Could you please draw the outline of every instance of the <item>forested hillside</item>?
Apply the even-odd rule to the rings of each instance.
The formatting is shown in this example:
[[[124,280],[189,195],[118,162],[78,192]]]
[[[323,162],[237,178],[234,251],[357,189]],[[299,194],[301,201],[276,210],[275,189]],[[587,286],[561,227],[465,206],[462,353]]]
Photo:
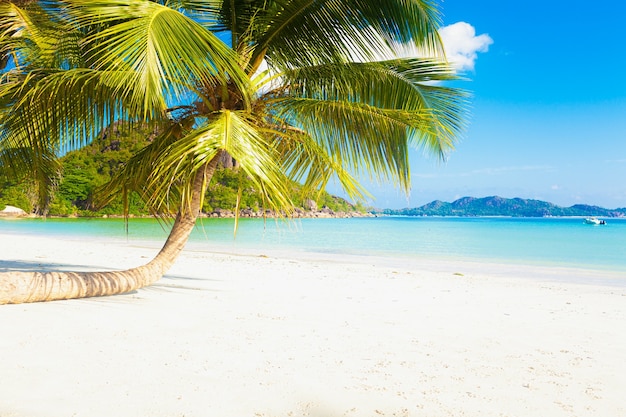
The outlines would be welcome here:
[[[89,216],[122,215],[124,211],[122,196],[118,197],[111,203],[103,207],[97,207],[94,200],[94,194],[97,188],[107,182],[111,177],[130,157],[134,153],[151,141],[156,133],[147,128],[135,127],[131,128],[126,125],[115,124],[100,135],[93,143],[81,149],[67,153],[61,160],[62,168],[57,179],[57,185],[47,208],[47,214],[53,216]],[[253,182],[229,160],[218,169],[209,186],[203,208],[204,214],[216,216],[231,216],[237,205],[237,198],[241,199],[239,206],[244,216],[259,216],[265,214],[262,199]],[[292,199],[298,208],[296,215],[334,215],[338,213],[363,213],[367,210],[361,205],[352,205],[345,200],[324,192],[317,196],[303,196],[299,191],[299,187],[294,184]],[[0,210],[6,205],[19,207],[29,213],[39,211],[34,185],[27,180],[20,183],[14,183],[0,179]],[[129,199],[129,213],[134,216],[149,215],[138,195],[131,195]]]
[[[600,207],[580,204],[569,207],[561,207],[548,202],[539,200],[515,198],[509,199],[496,196],[482,198],[464,197],[450,203],[437,200],[420,207],[394,210],[389,209],[381,211],[381,214],[416,216],[502,216],[525,217],[572,216],[587,216],[620,217],[626,216],[626,208],[608,209]]]

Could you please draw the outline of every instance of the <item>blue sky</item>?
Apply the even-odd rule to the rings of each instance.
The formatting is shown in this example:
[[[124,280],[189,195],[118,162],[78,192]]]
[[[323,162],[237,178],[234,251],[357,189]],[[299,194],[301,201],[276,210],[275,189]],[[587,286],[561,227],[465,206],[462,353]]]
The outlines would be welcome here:
[[[465,196],[483,197],[493,195],[539,199],[565,206],[581,203],[599,205],[609,208],[626,207],[626,79],[624,75],[626,42],[626,0],[609,0],[595,3],[579,0],[564,2],[549,0],[510,1],[506,0],[445,0],[440,3],[444,18],[442,35],[449,59],[455,61],[467,80],[460,85],[473,93],[469,126],[457,147],[445,163],[416,151],[411,158],[413,190],[408,198],[390,185],[368,186],[376,198],[372,205],[383,208],[415,207],[437,199],[449,201]]]

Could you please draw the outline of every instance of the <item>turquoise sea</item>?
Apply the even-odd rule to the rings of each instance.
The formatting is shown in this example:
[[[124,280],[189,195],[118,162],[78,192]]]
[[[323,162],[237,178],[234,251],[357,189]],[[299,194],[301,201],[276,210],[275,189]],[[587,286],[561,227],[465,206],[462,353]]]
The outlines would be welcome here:
[[[307,257],[319,257],[341,255],[376,257],[388,259],[421,260],[425,259],[479,261],[530,265],[585,268],[622,273],[626,276],[626,219],[607,219],[607,224],[599,226],[587,225],[580,218],[446,218],[424,217],[378,217],[374,218],[276,220],[241,219],[236,238],[233,233],[234,219],[200,219],[188,246],[192,250],[254,254],[275,254],[287,252]],[[79,240],[83,239],[116,240],[158,247],[163,243],[167,235],[167,227],[152,219],[130,219],[127,231],[123,219],[1,219],[0,233],[57,236]]]

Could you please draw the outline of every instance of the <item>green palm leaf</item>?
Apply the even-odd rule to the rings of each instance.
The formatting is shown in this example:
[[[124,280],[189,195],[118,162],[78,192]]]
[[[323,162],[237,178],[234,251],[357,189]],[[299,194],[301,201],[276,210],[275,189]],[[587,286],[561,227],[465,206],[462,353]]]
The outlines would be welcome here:
[[[284,84],[289,87],[267,93],[268,106],[272,107],[276,117],[294,124],[312,136],[338,163],[348,165],[352,171],[369,173],[380,180],[397,180],[405,189],[410,186],[408,159],[408,144],[425,148],[443,158],[453,148],[455,140],[464,127],[463,117],[466,107],[467,94],[459,90],[446,88],[432,82],[457,79],[446,65],[429,59],[407,59],[370,63],[349,63],[324,65],[295,69],[282,74]]]
[[[433,1],[425,0],[402,1],[340,0],[315,1],[311,0],[271,1],[264,12],[257,15],[253,29],[253,36],[256,46],[252,59],[253,68],[257,68],[262,59],[266,59],[273,65],[284,67],[301,67],[331,62],[342,62],[356,59],[369,60],[388,55],[397,43],[411,43],[427,52],[443,54],[438,33],[439,15]]]
[[[95,69],[109,71],[111,84],[132,85],[133,89],[120,89],[119,94],[132,96],[136,108],[143,108],[145,118],[149,111],[164,113],[170,101],[183,99],[193,85],[226,83],[227,78],[245,92],[246,78],[237,65],[235,55],[217,36],[178,11],[151,1],[133,0],[98,1],[68,0],[68,11],[81,26],[101,25],[111,23],[109,27],[91,34],[86,42],[89,49],[97,58],[93,64]],[[98,50],[106,42],[106,54]]]
[[[119,186],[128,191],[140,192],[151,209],[156,214],[167,214],[184,207],[190,195],[190,180],[195,172],[215,158],[223,151],[235,158],[240,166],[264,194],[269,206],[276,209],[290,209],[291,205],[288,192],[291,182],[281,169],[280,155],[276,150],[247,118],[235,112],[224,110],[214,117],[204,125],[195,129],[186,130],[179,124],[173,124],[150,144],[129,161],[113,182],[102,190],[108,198],[99,203],[106,203],[115,196]]]

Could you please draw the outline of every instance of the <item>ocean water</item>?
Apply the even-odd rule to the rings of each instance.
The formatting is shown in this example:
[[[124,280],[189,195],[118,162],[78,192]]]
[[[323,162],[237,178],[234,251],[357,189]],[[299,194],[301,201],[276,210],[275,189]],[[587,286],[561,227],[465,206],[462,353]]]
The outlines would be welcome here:
[[[187,247],[191,250],[231,253],[265,254],[295,253],[300,256],[317,257],[342,255],[374,257],[402,260],[452,260],[479,261],[544,266],[587,268],[626,274],[626,219],[608,219],[607,224],[599,226],[585,225],[580,218],[445,218],[423,217],[376,217],[376,218],[272,220],[242,218],[235,238],[233,219],[200,219]],[[114,240],[159,247],[167,237],[168,227],[152,219],[130,219],[127,230],[123,219],[0,219],[0,233],[54,236],[80,240],[85,239]]]

